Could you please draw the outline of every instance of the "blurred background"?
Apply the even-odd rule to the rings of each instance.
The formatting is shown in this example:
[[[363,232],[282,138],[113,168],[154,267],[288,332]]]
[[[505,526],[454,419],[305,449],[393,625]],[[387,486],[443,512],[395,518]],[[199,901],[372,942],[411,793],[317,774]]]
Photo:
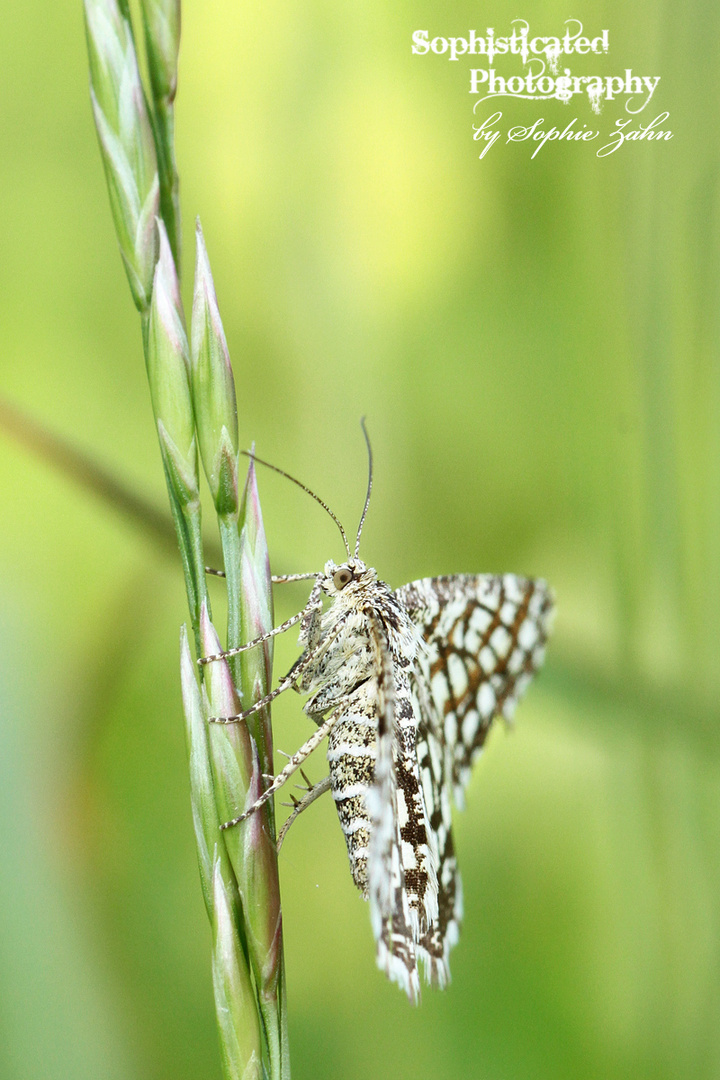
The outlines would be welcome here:
[[[359,418],[366,414],[375,452],[376,484],[361,553],[393,586],[429,574],[508,570],[547,577],[558,593],[558,618],[545,669],[518,711],[514,731],[497,728],[477,769],[456,831],[467,913],[448,991],[427,991],[417,1011],[376,969],[367,909],[353,888],[333,805],[318,803],[292,829],[281,858],[294,1078],[477,1077],[484,1080],[720,1078],[720,708],[720,386],[717,6],[703,2],[478,4],[185,1],[176,140],[184,217],[186,298],[192,281],[192,220],[201,216],[237,380],[241,442],[303,479],[354,529],[365,497],[366,459]],[[208,928],[195,863],[178,678],[178,629],[186,614],[179,562],[127,519],[0,430],[0,806],[0,1075],[8,1080],[160,1080],[220,1077],[210,981]],[[0,36],[1,394],[164,510],[165,492],[142,361],[139,326],[117,250],[88,98],[81,3],[28,0]],[[629,144],[602,160],[591,144],[496,146],[478,161],[466,62],[410,55],[411,34],[505,33],[518,15],[538,34],[562,33],[565,18],[581,19],[590,37],[610,29],[609,55],[571,59],[572,72],[662,76],[642,123],[669,109],[672,142]],[[333,523],[302,493],[267,471],[258,477],[274,570],[314,570],[342,553]],[[610,132],[623,102],[607,104],[600,119],[578,98],[573,104],[502,102],[503,122],[587,123]],[[276,746],[292,751],[310,731],[294,694],[275,709]],[[278,620],[299,609],[307,593],[297,585],[275,597]],[[293,633],[276,648],[279,675],[297,655]]]

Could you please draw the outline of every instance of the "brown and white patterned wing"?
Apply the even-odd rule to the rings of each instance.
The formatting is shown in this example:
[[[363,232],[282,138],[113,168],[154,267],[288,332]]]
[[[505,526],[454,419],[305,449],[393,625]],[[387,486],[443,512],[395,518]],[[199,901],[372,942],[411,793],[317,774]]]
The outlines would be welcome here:
[[[450,981],[449,952],[458,940],[462,914],[462,891],[453,842],[451,806],[451,787],[449,780],[452,768],[452,759],[448,756],[440,734],[441,728],[436,707],[431,697],[425,679],[416,677],[413,681],[413,698],[419,719],[416,746],[416,754],[428,816],[430,839],[437,863],[437,917],[417,941],[417,954],[423,963],[427,981],[443,987]]]
[[[411,689],[417,722],[416,754],[430,829],[430,839],[437,862],[437,917],[416,942],[416,954],[424,963],[427,979],[444,987],[449,979],[449,950],[457,943],[462,916],[462,890],[453,843],[451,808],[451,789],[459,806],[474,761],[481,750],[493,718],[500,713],[509,718],[534,671],[541,665],[553,600],[545,583],[512,576],[461,575],[412,582],[395,593],[421,632],[426,647],[418,656]]]
[[[420,630],[426,645],[418,660],[421,682],[425,683],[434,708],[422,710],[440,745],[444,747],[444,767],[451,776],[456,801],[460,806],[473,763],[480,753],[495,715],[510,719],[534,672],[542,663],[553,605],[552,593],[544,581],[509,575],[460,575],[422,579],[397,589],[396,595]],[[419,730],[418,741],[424,734]]]
[[[404,988],[411,1000],[418,1000],[419,988],[416,960],[416,945],[422,942],[438,918],[437,855],[428,818],[416,750],[418,715],[408,675],[378,619],[370,613],[369,624],[377,677],[376,688],[378,705],[377,743],[374,782],[368,789],[366,801],[371,821],[368,868],[368,891],[371,908],[371,919],[377,942],[378,966]]]

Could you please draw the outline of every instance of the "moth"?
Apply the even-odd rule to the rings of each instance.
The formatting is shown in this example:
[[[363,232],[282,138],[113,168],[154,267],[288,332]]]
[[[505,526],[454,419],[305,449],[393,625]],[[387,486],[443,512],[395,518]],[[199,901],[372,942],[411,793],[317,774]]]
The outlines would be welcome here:
[[[512,575],[468,574],[419,579],[393,591],[359,556],[360,539],[372,488],[372,454],[368,440],[370,471],[367,495],[352,554],[343,527],[327,505],[299,481],[271,465],[309,493],[336,521],[348,556],[339,564],[329,560],[319,574],[273,578],[277,582],[315,577],[305,609],[263,637],[237,649],[201,659],[202,664],[250,648],[299,622],[301,655],[277,688],[261,701],[236,716],[210,718],[219,723],[241,722],[290,687],[310,696],[303,707],[317,729],[270,782],[259,799],[222,828],[236,826],[271,798],[301,766],[310,753],[327,737],[328,777],[307,789],[280,832],[280,844],[291,822],[319,796],[330,789],[345,838],[353,881],[369,904],[379,967],[416,1002],[420,993],[419,962],[427,981],[444,987],[449,979],[449,952],[458,939],[462,913],[462,894],[452,835],[451,803],[462,807],[465,786],[495,717],[508,719],[542,660],[554,601],[546,582]]]

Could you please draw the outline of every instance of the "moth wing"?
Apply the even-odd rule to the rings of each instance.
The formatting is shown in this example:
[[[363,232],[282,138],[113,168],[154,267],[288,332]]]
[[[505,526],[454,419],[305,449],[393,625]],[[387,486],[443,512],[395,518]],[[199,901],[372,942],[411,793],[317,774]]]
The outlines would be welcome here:
[[[458,805],[462,805],[463,795],[473,764],[482,749],[493,719],[500,714],[509,720],[532,677],[542,663],[553,607],[553,595],[544,581],[509,575],[460,575],[422,579],[399,588],[395,593],[421,632],[425,645],[416,662],[434,708],[427,722],[444,748],[444,758]]]
[[[416,751],[417,759],[437,862],[437,911],[435,919],[425,930],[417,942],[417,953],[423,964],[427,980],[443,987],[450,981],[449,956],[451,948],[457,943],[462,916],[462,887],[455,854],[452,829],[450,772],[452,765],[443,742],[436,708],[423,678],[414,678],[413,683],[413,694],[419,719]]]
[[[386,634],[379,620],[371,619],[370,629],[376,655],[378,702],[378,733],[374,782],[367,794],[367,805],[371,823],[368,868],[368,886],[372,923],[376,938],[378,966],[403,986],[412,1000],[418,998],[417,947],[438,918],[437,852],[427,810],[416,750],[418,715],[408,674],[394,665]]]

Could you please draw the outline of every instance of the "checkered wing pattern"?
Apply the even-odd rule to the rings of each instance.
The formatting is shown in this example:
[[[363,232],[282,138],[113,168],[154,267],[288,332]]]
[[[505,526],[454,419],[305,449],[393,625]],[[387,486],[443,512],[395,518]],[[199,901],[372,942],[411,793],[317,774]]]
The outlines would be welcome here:
[[[544,581],[509,575],[461,575],[422,579],[396,591],[412,620],[420,627],[426,647],[418,660],[433,708],[423,711],[419,741],[425,723],[444,747],[443,759],[459,806],[473,765],[482,749],[493,719],[500,714],[511,720],[516,705],[535,671],[542,664],[553,604],[552,594]]]
[[[417,722],[416,753],[437,867],[438,898],[436,918],[416,943],[430,980],[444,986],[449,977],[448,954],[458,938],[462,912],[462,894],[453,843],[451,812],[451,791],[460,806],[473,763],[480,754],[493,718],[500,714],[510,720],[516,704],[543,659],[553,602],[546,583],[510,575],[459,575],[416,581],[397,590],[396,596],[420,631],[425,644],[417,658],[412,694]]]

